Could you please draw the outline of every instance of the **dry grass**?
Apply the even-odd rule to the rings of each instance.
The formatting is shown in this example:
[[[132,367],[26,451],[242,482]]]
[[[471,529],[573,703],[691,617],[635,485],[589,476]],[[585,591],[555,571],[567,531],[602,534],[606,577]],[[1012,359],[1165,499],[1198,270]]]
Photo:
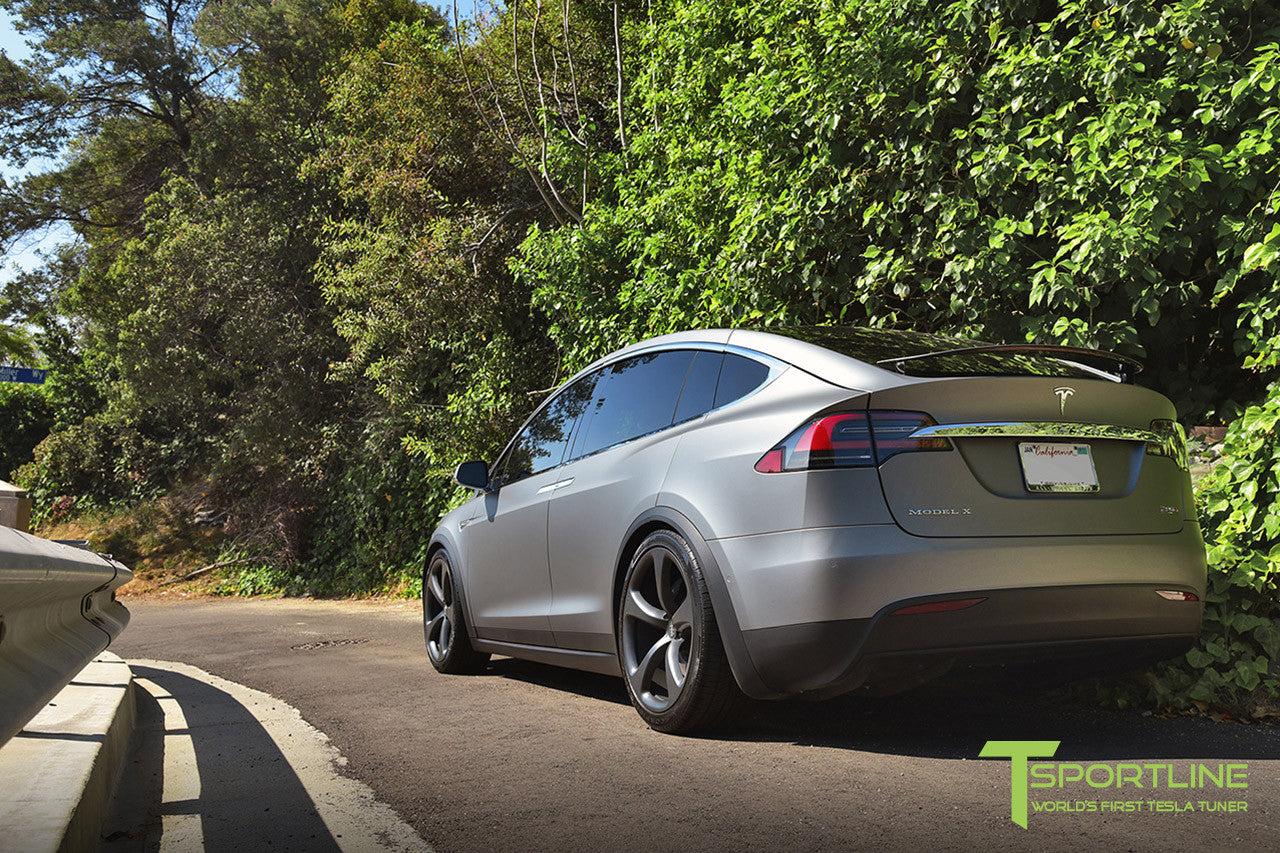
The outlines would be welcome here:
[[[179,495],[171,495],[129,508],[92,508],[53,523],[42,524],[33,533],[48,539],[88,540],[91,550],[109,554],[133,570],[135,579],[120,590],[123,595],[136,595],[173,593],[189,595],[210,594],[217,579],[210,573],[188,581],[181,580],[184,575],[215,562],[230,540],[220,526],[197,523],[191,500]]]

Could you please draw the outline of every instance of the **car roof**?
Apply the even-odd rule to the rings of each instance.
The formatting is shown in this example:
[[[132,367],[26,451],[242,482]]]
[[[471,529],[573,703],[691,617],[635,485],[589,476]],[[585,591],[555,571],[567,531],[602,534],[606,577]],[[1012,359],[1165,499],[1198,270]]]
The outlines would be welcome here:
[[[830,349],[792,337],[758,330],[720,328],[673,333],[641,341],[610,354],[594,362],[577,375],[583,374],[620,358],[655,349],[676,349],[689,346],[705,346],[729,351],[742,350],[745,354],[758,353],[788,364],[841,387],[852,390],[869,392],[928,380],[903,375],[836,352]]]
[[[908,330],[880,329],[851,326],[796,326],[765,329],[709,329],[670,334],[643,341],[602,358],[587,369],[592,369],[639,352],[686,347],[704,347],[766,356],[777,363],[793,366],[846,389],[871,392],[906,385],[965,376],[1053,376],[1131,383],[1143,364],[1129,356],[1073,346],[1030,344],[999,344]]]

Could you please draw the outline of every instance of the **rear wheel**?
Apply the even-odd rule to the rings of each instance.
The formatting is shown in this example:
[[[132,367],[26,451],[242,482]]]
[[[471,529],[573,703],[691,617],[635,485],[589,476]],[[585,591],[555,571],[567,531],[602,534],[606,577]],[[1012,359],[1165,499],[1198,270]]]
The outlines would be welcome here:
[[[619,656],[631,703],[654,730],[670,733],[690,733],[722,724],[738,710],[744,698],[733,677],[722,644],[701,566],[687,542],[673,531],[663,530],[650,534],[637,549],[625,576],[618,609]]]
[[[446,552],[441,548],[433,553],[424,572],[423,583],[424,632],[430,661],[437,671],[450,674],[463,674],[481,672],[489,660],[489,654],[476,652],[472,647],[467,634],[450,561]]]

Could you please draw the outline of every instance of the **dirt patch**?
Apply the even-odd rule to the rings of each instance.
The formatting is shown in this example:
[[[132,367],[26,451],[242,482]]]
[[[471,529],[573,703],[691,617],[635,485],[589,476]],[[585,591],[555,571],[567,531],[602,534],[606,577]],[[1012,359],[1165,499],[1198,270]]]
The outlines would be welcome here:
[[[201,524],[191,510],[190,497],[176,494],[130,507],[90,508],[51,524],[42,524],[34,532],[43,538],[87,541],[89,550],[110,555],[134,571],[134,580],[120,589],[123,595],[157,593],[179,581],[184,594],[210,595],[216,579],[211,577],[182,582],[186,574],[214,562],[229,544],[228,536],[216,526]]]

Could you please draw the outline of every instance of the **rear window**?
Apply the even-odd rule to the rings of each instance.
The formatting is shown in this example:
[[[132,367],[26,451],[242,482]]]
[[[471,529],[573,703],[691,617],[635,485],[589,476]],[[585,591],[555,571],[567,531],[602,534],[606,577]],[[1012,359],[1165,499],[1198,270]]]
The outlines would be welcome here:
[[[1099,378],[1098,373],[1072,362],[1070,358],[1028,353],[1001,352],[940,354],[944,351],[992,345],[988,342],[910,331],[831,326],[827,327],[799,327],[763,328],[758,330],[800,340],[870,364],[875,364],[891,359],[920,356],[911,360],[877,365],[885,369],[916,377],[974,376],[993,375],[1050,376],[1072,378]],[[1089,365],[1111,373],[1115,371],[1116,364]]]

